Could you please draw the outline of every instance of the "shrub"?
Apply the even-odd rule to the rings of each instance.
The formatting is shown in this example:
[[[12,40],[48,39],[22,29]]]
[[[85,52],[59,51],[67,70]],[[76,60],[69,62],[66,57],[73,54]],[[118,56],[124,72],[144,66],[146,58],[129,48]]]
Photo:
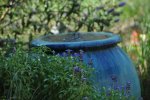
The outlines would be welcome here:
[[[72,32],[81,31],[102,31],[107,27],[111,26],[114,22],[118,22],[120,14],[122,13],[120,9],[126,3],[122,2],[120,4],[120,0],[97,0],[93,1],[89,0],[50,0],[52,1],[46,0],[40,0],[30,1],[18,0],[10,1],[4,0],[6,1],[0,1],[0,10],[1,8],[0,15],[0,32],[3,37],[7,38],[11,37],[17,39],[17,41],[23,41],[21,40],[27,41],[32,39],[32,35],[52,33],[57,33],[57,31],[61,33],[63,32],[74,31]],[[23,39],[22,37],[23,34]]]
[[[82,60],[80,60],[81,54],[73,53],[75,54],[71,55],[70,51],[66,51],[66,53],[60,54],[55,54],[55,52],[54,51],[50,51],[44,48],[40,49],[33,49],[30,51],[26,51],[21,49],[17,49],[15,53],[10,53],[9,56],[5,57],[5,55],[1,53],[0,60],[0,99],[7,100],[7,99],[24,100],[79,100],[91,100],[110,99],[108,100],[120,99],[125,100],[129,98],[131,99],[133,97],[129,95],[130,93],[130,84],[126,84],[128,85],[123,87],[125,88],[119,89],[114,87],[107,89],[106,87],[102,87],[102,91],[96,91],[90,80],[90,78],[94,69],[90,66],[86,65],[82,63]],[[51,52],[52,55],[48,55],[47,52]],[[117,81],[115,79],[115,81],[113,84]],[[111,79],[114,80],[114,78]]]
[[[53,100],[64,99],[79,99],[83,97],[84,96],[92,96],[91,93],[92,88],[89,84],[87,79],[85,83],[82,79],[83,78],[89,77],[89,72],[90,74],[89,68],[87,67],[83,64],[79,62],[77,62],[71,57],[65,57],[65,58],[58,56],[49,56],[45,53],[39,50],[35,50],[37,54],[34,54],[34,50],[30,52],[26,52],[21,50],[17,50],[17,52],[13,54],[12,53],[10,57],[4,59],[4,56],[1,56],[0,68],[1,90],[1,98],[10,99],[24,100],[28,100],[32,99],[37,100],[45,99],[45,100],[49,99]]]

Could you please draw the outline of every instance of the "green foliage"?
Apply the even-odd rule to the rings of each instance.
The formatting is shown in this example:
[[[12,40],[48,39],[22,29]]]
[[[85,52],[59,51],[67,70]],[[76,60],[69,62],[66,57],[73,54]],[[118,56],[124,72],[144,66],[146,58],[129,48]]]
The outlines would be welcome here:
[[[146,15],[145,12],[147,12],[149,8],[149,0],[143,0],[145,1],[139,0],[132,0],[131,2],[131,0],[127,2],[127,6],[124,8],[124,12],[123,17],[126,18],[143,18],[140,16]]]
[[[133,46],[127,47],[127,52],[131,54],[135,54],[137,60],[134,61],[137,66],[139,73],[139,74],[141,81],[142,92],[142,96],[144,99],[145,100],[149,100],[150,84],[149,85],[150,81],[149,79],[150,73],[150,55],[149,57],[150,51],[150,16],[150,7],[149,5],[150,1],[148,0],[143,0],[145,1],[139,0],[131,0],[133,1],[129,1],[129,4],[130,5],[126,6],[125,16],[123,17],[128,18],[134,18],[138,24],[139,26],[139,30],[141,30],[139,34],[139,45],[137,46]]]
[[[39,100],[43,99],[45,100],[49,99],[53,100],[64,99],[68,99],[72,100],[76,98],[76,99],[80,99],[84,96],[92,97],[92,95],[94,92],[88,82],[89,81],[85,82],[82,81],[82,77],[89,77],[89,73],[91,72],[88,67],[79,62],[73,61],[76,60],[71,57],[65,57],[65,58],[58,56],[49,56],[41,51],[37,50],[36,50],[29,52],[29,53],[18,49],[16,53],[11,55],[10,57],[6,58],[3,56],[0,57],[1,61],[0,64],[0,68],[1,90],[1,98],[9,99],[26,100],[31,100],[31,99],[35,100]],[[73,71],[74,66],[78,66],[83,70],[82,73],[77,73],[76,75]]]
[[[0,33],[5,35],[9,37],[20,38],[18,39],[22,40],[22,37],[18,36],[24,34],[23,38],[28,38],[30,33],[35,35],[35,33],[41,34],[45,34],[50,32],[51,29],[55,26],[57,27],[60,33],[64,32],[73,31],[103,31],[105,27],[108,27],[116,21],[118,21],[119,16],[121,13],[119,4],[120,0],[97,0],[93,1],[89,0],[31,0],[16,0],[12,1],[6,0],[4,1],[0,1],[1,16],[0,23]]]
[[[103,86],[103,91],[99,92],[95,90],[91,83],[90,78],[92,74],[93,68],[89,67],[78,60],[78,59],[71,56],[64,57],[57,55],[48,55],[44,52],[52,52],[47,49],[48,48],[43,48],[41,49],[33,49],[30,51],[25,51],[21,49],[17,49],[16,52],[12,53],[9,54],[9,58],[4,56],[6,55],[1,52],[0,59],[0,99],[7,100],[7,99],[24,100],[49,100],[47,99],[54,100],[85,100],[89,99],[90,100],[95,100],[106,99],[113,100],[116,98],[123,99],[121,100],[126,100],[132,96],[125,95],[126,91],[122,90],[116,90],[112,88],[108,90],[104,87]]]
[[[148,100],[149,98],[149,94],[148,94],[150,91],[150,82],[149,78],[150,74],[150,54],[149,56],[150,52],[150,16],[149,18],[150,14],[150,8],[149,6],[145,6],[144,9],[145,9],[142,16],[144,17],[140,18],[139,19],[140,24],[142,31],[143,35],[141,35],[145,37],[146,38],[141,37],[141,52],[139,58],[139,65],[141,69],[142,74],[141,77],[142,77],[141,81],[143,85],[142,84],[143,91],[142,89],[143,93],[143,94],[145,98],[146,99]],[[147,2],[148,4],[148,1]]]

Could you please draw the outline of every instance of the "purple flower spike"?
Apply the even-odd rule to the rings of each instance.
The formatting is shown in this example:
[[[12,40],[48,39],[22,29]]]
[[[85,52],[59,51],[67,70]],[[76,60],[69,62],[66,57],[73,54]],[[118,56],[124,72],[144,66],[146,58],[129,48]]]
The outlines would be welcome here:
[[[68,49],[66,50],[65,51],[69,54],[74,50]]]
[[[112,8],[108,10],[107,13],[111,13],[114,12],[114,8]]]
[[[77,73],[81,72],[81,68],[77,66],[74,67],[74,72]]]
[[[74,53],[73,55],[74,57],[78,57],[81,56],[77,53]]]
[[[115,75],[111,75],[111,77],[112,81],[117,82],[117,77]]]
[[[121,2],[117,5],[120,7],[122,7],[126,5],[126,3],[125,2]]]

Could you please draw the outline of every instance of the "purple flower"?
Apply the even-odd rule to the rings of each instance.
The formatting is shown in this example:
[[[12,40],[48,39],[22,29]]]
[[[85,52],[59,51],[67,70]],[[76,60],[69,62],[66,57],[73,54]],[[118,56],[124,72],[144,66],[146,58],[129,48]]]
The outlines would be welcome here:
[[[120,87],[118,86],[114,86],[114,90],[120,90]]]
[[[127,82],[126,85],[126,90],[130,90],[131,88],[131,82]]]
[[[73,56],[75,57],[79,57],[80,56],[79,53],[74,53]]]
[[[77,73],[81,72],[81,68],[77,66],[74,67],[74,72]]]
[[[125,2],[121,2],[117,5],[120,7],[122,7],[126,5],[126,3]]]
[[[107,13],[111,13],[114,12],[114,8],[112,8],[108,10]]]
[[[66,50],[65,51],[69,54],[74,50],[68,49]]]
[[[111,77],[112,81],[117,82],[117,77],[115,75],[111,75]]]

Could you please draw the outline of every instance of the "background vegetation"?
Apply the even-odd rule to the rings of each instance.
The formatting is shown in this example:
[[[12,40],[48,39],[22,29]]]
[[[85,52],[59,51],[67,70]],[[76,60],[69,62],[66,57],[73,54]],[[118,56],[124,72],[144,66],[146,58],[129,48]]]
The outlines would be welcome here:
[[[134,43],[132,40],[132,43],[127,45],[122,44],[126,49],[126,50],[130,55],[133,59],[133,60],[137,67],[138,72],[139,70],[139,74],[141,81],[142,92],[143,98],[145,100],[149,100],[150,82],[149,78],[150,76],[150,62],[149,64],[150,56],[148,55],[150,52],[150,16],[150,8],[148,4],[150,1],[148,0],[140,1],[142,0],[134,0],[130,2],[128,6],[126,6],[124,16],[123,16],[124,18],[133,19],[135,23],[135,27],[133,27],[130,29],[130,33],[131,33],[130,39],[134,39]],[[132,35],[136,33],[138,35]],[[131,38],[134,36],[136,38]],[[126,36],[124,35],[125,37],[122,38],[126,38]]]
[[[121,0],[105,0],[101,1],[97,0],[93,1],[89,0],[50,0],[52,1],[46,0],[34,0],[30,1],[16,0],[5,0],[1,1],[0,2],[0,7],[1,11],[0,13],[1,17],[0,22],[0,27],[1,37],[8,38],[12,38],[16,40],[17,42],[21,41],[25,41],[27,42],[31,40],[33,35],[40,35],[50,33],[54,33],[54,34],[71,31],[102,31],[113,23],[118,21],[118,17],[120,14],[120,7],[123,5],[118,3]]]

